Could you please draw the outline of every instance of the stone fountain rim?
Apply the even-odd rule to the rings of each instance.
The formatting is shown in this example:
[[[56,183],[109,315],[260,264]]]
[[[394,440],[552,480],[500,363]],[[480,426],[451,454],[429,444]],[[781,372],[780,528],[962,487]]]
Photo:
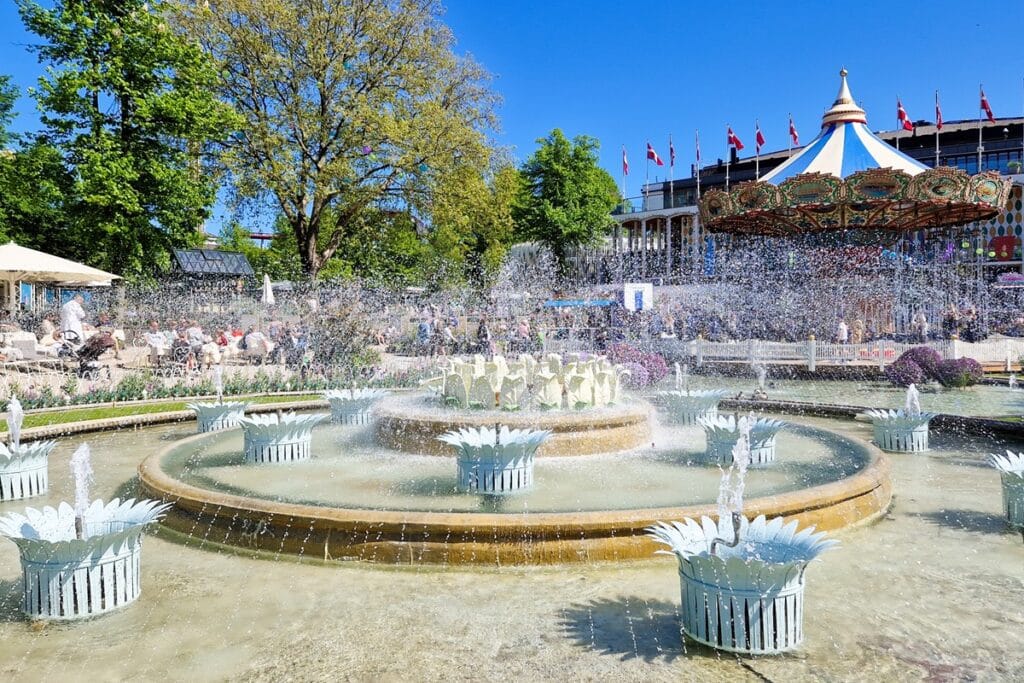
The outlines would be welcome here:
[[[167,474],[162,467],[163,460],[176,450],[193,442],[216,437],[210,434],[195,434],[173,442],[141,462],[137,472],[145,494],[175,502],[175,508],[206,515],[215,509],[218,516],[270,517],[288,519],[290,525],[314,530],[368,528],[384,534],[393,533],[409,536],[421,532],[478,535],[493,539],[497,537],[520,538],[525,533],[558,534],[567,529],[613,536],[624,533],[645,534],[648,527],[661,520],[718,515],[715,503],[679,507],[570,512],[537,512],[528,516],[490,513],[376,510],[284,503],[214,491],[189,484]],[[747,501],[745,511],[748,516],[788,517],[809,512],[818,513],[881,490],[886,503],[841,523],[817,524],[820,530],[840,528],[874,517],[886,507],[891,489],[891,461],[881,450],[862,439],[817,426],[801,425],[809,429],[819,431],[853,444],[867,454],[868,460],[860,470],[845,478],[829,483]]]

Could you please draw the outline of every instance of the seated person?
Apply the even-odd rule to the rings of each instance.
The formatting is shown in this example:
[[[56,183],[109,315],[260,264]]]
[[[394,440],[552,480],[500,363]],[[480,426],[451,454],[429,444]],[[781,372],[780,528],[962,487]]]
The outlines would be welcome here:
[[[262,357],[268,355],[273,350],[274,346],[263,333],[254,327],[250,327],[243,339],[246,355],[252,357]]]
[[[199,358],[204,365],[209,369],[214,364],[219,364],[221,361],[221,353],[219,348],[210,335],[205,335]]]
[[[37,344],[37,352],[44,355],[56,357],[58,350],[63,344],[63,337],[59,329],[54,329],[51,333],[42,337]]]
[[[148,329],[144,335],[144,338],[150,351],[150,360],[153,365],[159,365],[161,360],[166,353],[170,345],[165,333],[159,329],[159,323],[155,320],[150,320]]]

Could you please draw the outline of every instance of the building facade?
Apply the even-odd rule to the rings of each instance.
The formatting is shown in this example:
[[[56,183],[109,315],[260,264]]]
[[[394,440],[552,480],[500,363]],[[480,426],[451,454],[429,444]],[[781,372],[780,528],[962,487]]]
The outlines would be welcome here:
[[[1022,201],[1024,189],[1024,118],[1006,118],[982,123],[979,136],[979,121],[949,121],[938,132],[933,122],[917,121],[913,131],[887,131],[876,134],[884,141],[927,166],[943,165],[959,168],[971,174],[992,169],[1014,178],[1009,206],[992,220],[907,236],[892,248],[911,255],[940,251],[996,271],[1015,267],[1024,272]],[[702,270],[710,243],[697,217],[698,181],[695,167],[688,178],[647,184],[642,195],[625,200],[613,213],[617,224],[610,241],[600,250],[577,254],[579,270],[592,281],[655,280],[683,282]],[[699,191],[733,185],[765,175],[803,148],[797,148],[737,159],[734,149],[728,166],[723,158],[700,168]],[[717,237],[718,248],[726,246],[728,238]]]

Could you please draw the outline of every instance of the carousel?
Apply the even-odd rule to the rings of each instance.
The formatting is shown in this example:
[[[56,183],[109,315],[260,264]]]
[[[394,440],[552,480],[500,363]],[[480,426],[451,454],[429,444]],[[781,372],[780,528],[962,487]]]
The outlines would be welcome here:
[[[868,129],[865,111],[856,104],[847,85],[847,72],[843,68],[838,98],[823,117],[821,132],[813,142],[759,180],[741,183],[728,191],[712,189],[700,201],[700,216],[705,229],[711,232],[747,235],[780,236],[812,235],[845,231],[877,243],[907,231],[962,225],[995,217],[1008,200],[1011,182],[994,171],[971,175],[952,167],[929,168],[882,141]]]

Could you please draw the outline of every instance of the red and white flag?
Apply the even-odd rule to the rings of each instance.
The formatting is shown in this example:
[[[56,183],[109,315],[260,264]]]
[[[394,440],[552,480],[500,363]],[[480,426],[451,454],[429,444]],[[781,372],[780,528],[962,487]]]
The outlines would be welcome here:
[[[734,147],[738,151],[742,150],[744,147],[743,143],[739,139],[732,130],[730,125],[727,129],[727,139],[728,145]]]
[[[623,175],[629,175],[629,165],[625,145],[622,148],[622,169]]]
[[[673,144],[671,134],[669,138],[670,167],[674,167],[676,155]]]
[[[937,130],[941,130],[943,126],[943,122],[942,115],[940,107],[939,96],[937,89],[935,95],[935,106],[936,126]]]
[[[655,162],[659,166],[663,166],[664,164],[660,157],[659,157],[650,143],[648,141],[647,146],[647,159]]]
[[[898,126],[905,130],[910,131],[914,130],[914,125],[910,120],[899,98],[897,100],[897,116]]]
[[[799,146],[799,136],[791,115],[790,114],[789,121],[789,135],[792,141],[793,146]]]
[[[985,114],[987,118],[990,122],[994,122],[995,120],[993,113],[985,94],[982,88],[980,91],[980,108]]]
[[[755,122],[755,139],[756,149],[759,154],[760,149],[764,146],[766,142],[761,130],[759,126],[759,122]]]
[[[695,142],[696,160],[698,164],[701,160],[701,153],[699,139],[699,130],[695,132]]]

